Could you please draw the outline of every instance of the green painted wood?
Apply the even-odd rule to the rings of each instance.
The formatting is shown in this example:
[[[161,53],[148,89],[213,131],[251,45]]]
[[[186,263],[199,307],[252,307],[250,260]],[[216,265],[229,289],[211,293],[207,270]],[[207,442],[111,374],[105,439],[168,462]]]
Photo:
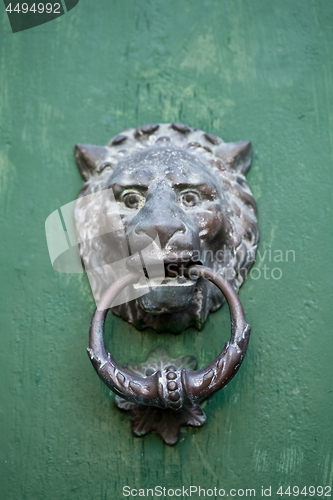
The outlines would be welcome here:
[[[0,497],[7,500],[74,499],[121,499],[123,485],[141,488],[199,485],[204,488],[256,488],[259,497],[261,487],[333,485],[332,413],[333,405],[332,358],[332,199],[332,81],[333,3],[320,0],[205,0],[167,1],[83,0],[69,13],[52,22],[15,35],[1,6],[0,110],[1,272],[1,403]],[[44,221],[51,212],[75,198],[82,183],[72,155],[75,142],[103,144],[121,129],[155,121],[181,121],[222,136],[227,141],[251,139],[256,153],[249,179],[258,203],[261,237],[256,271],[239,293],[253,331],[247,357],[236,379],[204,405],[209,421],[203,429],[183,429],[181,441],[174,449],[165,445],[156,435],[133,439],[127,416],[114,407],[112,395],[98,379],[86,355],[88,329],[94,306],[86,276],[57,274],[50,265],[44,233]],[[230,332],[227,308],[210,316],[203,333],[190,330],[177,337],[137,331],[114,316],[109,321],[117,331],[108,342],[120,362],[144,360],[149,350],[159,342],[175,356],[194,352],[202,365],[216,356]],[[283,262],[269,261],[269,250],[282,250]],[[270,273],[275,266],[282,270],[282,279],[274,280]]]

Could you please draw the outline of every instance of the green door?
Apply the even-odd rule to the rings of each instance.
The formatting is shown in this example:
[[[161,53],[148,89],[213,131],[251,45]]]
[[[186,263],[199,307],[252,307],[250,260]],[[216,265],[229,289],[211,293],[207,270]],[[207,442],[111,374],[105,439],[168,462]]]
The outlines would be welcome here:
[[[140,0],[81,0],[74,9],[51,22],[13,34],[4,5],[1,9],[0,105],[1,315],[1,397],[0,498],[4,500],[108,500],[138,497],[230,497],[269,496],[275,499],[330,498],[333,479],[332,278],[333,12],[332,2],[321,0]],[[154,433],[141,438],[133,437],[128,416],[115,407],[114,396],[98,378],[87,358],[88,334],[94,303],[86,274],[60,274],[51,267],[43,223],[52,212],[75,199],[82,184],[72,151],[75,143],[106,144],[118,131],[147,123],[180,121],[221,136],[225,141],[252,140],[254,156],[248,179],[258,204],[260,243],[253,271],[239,292],[252,332],[248,352],[241,369],[228,386],[203,404],[208,423],[202,428],[183,428],[179,444],[170,448]],[[119,363],[143,362],[154,345],[163,345],[173,357],[195,353],[202,367],[216,356],[229,336],[229,318],[226,306],[211,315],[201,333],[191,328],[177,336],[138,330],[111,314],[107,324],[107,343]]]

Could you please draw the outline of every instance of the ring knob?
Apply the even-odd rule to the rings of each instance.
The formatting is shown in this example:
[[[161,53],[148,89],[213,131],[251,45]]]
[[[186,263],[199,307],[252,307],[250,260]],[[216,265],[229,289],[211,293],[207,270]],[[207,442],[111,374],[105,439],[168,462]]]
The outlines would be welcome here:
[[[223,292],[229,307],[231,322],[231,337],[217,358],[204,368],[196,371],[190,371],[184,368],[179,370],[174,366],[168,366],[146,377],[135,374],[119,366],[106,348],[104,342],[104,333],[106,316],[112,303],[121,291],[127,286],[138,281],[142,275],[134,271],[129,273],[110,286],[103,296],[94,313],[91,324],[88,353],[92,363],[99,376],[108,387],[119,396],[133,403],[165,409],[179,410],[186,405],[192,405],[222,389],[236,374],[246,354],[251,328],[246,321],[243,308],[238,296],[229,283],[220,275],[209,268],[199,265],[193,265],[187,271],[190,277],[204,277],[216,285]]]

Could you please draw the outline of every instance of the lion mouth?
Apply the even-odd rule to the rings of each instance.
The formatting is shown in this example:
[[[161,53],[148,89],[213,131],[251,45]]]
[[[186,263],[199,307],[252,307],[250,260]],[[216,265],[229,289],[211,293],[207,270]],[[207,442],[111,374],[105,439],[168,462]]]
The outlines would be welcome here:
[[[144,269],[145,275],[141,279],[134,287],[136,291],[140,294],[139,301],[140,307],[149,314],[157,315],[167,313],[179,312],[184,310],[189,306],[196,288],[196,281],[197,277],[190,279],[187,275],[187,269],[194,264],[199,264],[191,260],[185,261],[179,259],[178,263],[174,261],[164,261],[164,276],[157,276],[153,277],[149,276],[147,270]]]
[[[184,261],[179,259],[179,261],[171,260],[173,261],[164,261],[164,277],[167,282],[171,285],[173,282],[177,283],[182,284],[189,280],[188,275],[188,270],[191,266],[196,265],[202,265],[201,261],[195,260],[197,261],[190,260]],[[162,278],[161,273],[161,268],[155,273],[149,269],[150,273],[145,266],[143,268],[146,279],[158,278]],[[193,279],[189,281],[193,281]]]
[[[164,264],[165,276],[171,278],[177,278],[183,280],[189,279],[188,278],[188,270],[191,266],[195,265],[199,265],[202,263],[199,261],[192,261],[191,260],[184,262],[182,261],[178,263],[172,262],[165,262]]]

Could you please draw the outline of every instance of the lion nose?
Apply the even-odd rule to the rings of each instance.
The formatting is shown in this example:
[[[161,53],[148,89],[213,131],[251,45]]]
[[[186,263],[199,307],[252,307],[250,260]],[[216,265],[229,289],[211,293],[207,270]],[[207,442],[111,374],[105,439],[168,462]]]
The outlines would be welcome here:
[[[168,243],[176,233],[186,233],[186,227],[184,223],[180,220],[176,220],[171,219],[159,224],[152,224],[148,225],[143,222],[138,224],[135,229],[136,234],[142,234],[146,235],[153,240],[158,236],[162,248],[166,247]]]

